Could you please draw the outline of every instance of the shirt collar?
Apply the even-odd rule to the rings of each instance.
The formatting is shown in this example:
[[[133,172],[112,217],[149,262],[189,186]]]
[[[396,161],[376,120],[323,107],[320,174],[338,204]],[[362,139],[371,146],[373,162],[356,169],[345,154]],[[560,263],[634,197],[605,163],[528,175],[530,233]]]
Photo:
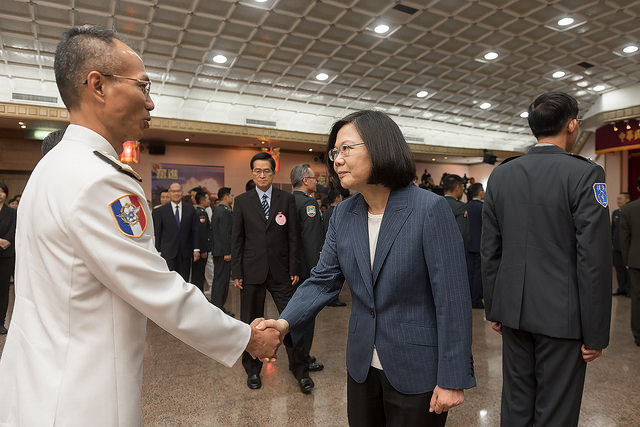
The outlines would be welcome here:
[[[76,143],[80,143],[93,149],[103,151],[118,160],[118,156],[113,146],[102,136],[96,132],[88,128],[78,125],[71,124],[66,128],[63,139],[67,143],[71,142]]]
[[[171,200],[172,210],[176,211],[175,210],[176,207],[180,207],[181,209],[182,201],[181,201],[178,203],[177,204],[172,201]]]
[[[265,193],[256,186],[255,188],[256,190],[260,201],[262,201],[263,195],[266,194],[269,201],[271,199],[273,186],[270,186],[268,190]]]

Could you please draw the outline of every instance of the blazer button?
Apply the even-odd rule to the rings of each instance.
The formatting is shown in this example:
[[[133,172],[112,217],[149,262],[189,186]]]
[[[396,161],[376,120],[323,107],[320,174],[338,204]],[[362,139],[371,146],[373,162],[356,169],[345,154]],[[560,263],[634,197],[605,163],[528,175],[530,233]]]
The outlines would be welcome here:
[[[371,310],[370,313],[371,317],[374,318],[375,318],[375,314],[373,310]]]

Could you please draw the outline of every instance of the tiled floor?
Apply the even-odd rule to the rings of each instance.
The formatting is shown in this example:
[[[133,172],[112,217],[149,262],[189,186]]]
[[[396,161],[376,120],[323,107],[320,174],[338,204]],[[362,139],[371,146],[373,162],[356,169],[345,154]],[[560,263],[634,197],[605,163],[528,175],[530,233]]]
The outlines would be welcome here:
[[[345,287],[341,297],[349,306],[341,308],[327,307],[319,314],[312,353],[326,366],[323,371],[311,374],[316,386],[311,395],[303,395],[288,370],[285,349],[280,349],[278,362],[263,366],[263,387],[259,390],[250,390],[245,386],[246,376],[239,361],[231,368],[226,368],[180,342],[150,322],[148,326],[147,349],[144,361],[144,376],[142,406],[144,425],[152,426],[346,426],[346,380],[345,357],[347,323],[350,310],[350,295]],[[597,427],[620,426],[640,426],[640,347],[635,346],[629,327],[630,299],[623,297],[614,297],[610,346],[603,357],[588,365],[580,425]],[[501,339],[483,319],[483,310],[473,310],[473,349],[478,387],[465,393],[465,404],[450,411],[447,426],[499,426],[501,379]],[[227,305],[236,314],[239,310],[239,292],[232,287]],[[276,315],[275,306],[269,300],[266,313],[269,318]],[[4,337],[0,337],[0,350],[4,344]]]

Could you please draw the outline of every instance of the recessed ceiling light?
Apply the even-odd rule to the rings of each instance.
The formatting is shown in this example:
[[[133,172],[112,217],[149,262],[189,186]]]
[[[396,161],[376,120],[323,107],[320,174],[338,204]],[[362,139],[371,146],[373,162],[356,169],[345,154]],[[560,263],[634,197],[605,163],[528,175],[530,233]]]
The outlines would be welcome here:
[[[575,20],[573,18],[569,17],[566,17],[561,19],[556,23],[560,26],[567,26],[573,24]]]
[[[430,160],[434,161],[437,159],[433,158]]]
[[[444,159],[447,160],[448,158],[449,157],[445,156]]]
[[[328,74],[321,72],[316,75],[316,79],[320,81],[324,81],[328,79],[329,78]]]
[[[255,2],[259,3],[263,3],[267,1],[268,0],[255,0]]]
[[[558,78],[564,77],[566,73],[563,71],[557,71],[552,74],[552,77],[557,79]]]
[[[26,125],[21,125],[20,127],[24,129],[26,128]]]
[[[498,58],[499,54],[496,52],[490,51],[492,52],[487,52],[484,56],[485,59],[488,60],[493,60],[497,58]]]
[[[262,139],[261,144],[265,144],[265,141],[263,140]]]
[[[578,90],[575,94],[575,96],[583,96],[587,94],[587,92],[583,90],[579,91]]]
[[[185,137],[185,142],[189,142],[190,140],[191,139],[187,137],[186,139]]]
[[[484,110],[489,109],[491,106],[491,104],[487,102],[481,103],[479,107]]]
[[[311,152],[314,150],[311,148],[309,148],[308,151]]]
[[[383,34],[389,31],[390,27],[388,25],[384,24],[378,24],[374,29],[374,31],[378,34]]]
[[[521,118],[528,118],[528,114],[529,115],[527,111],[523,112],[520,115]]]
[[[586,81],[583,81],[576,83],[577,86],[582,87],[587,87],[589,84],[590,83]]]
[[[623,52],[628,54],[637,52],[639,48],[635,45],[630,45],[623,48]]]
[[[592,90],[593,90],[597,92],[604,90],[606,87],[603,85],[597,85],[592,88]]]
[[[227,57],[223,55],[219,54],[213,57],[213,61],[218,64],[223,64],[227,62]]]
[[[21,121],[17,123],[20,125],[24,125],[24,122]]]
[[[427,96],[428,95],[428,91],[424,90],[420,90],[422,91],[417,92],[416,96],[420,98],[423,98]]]

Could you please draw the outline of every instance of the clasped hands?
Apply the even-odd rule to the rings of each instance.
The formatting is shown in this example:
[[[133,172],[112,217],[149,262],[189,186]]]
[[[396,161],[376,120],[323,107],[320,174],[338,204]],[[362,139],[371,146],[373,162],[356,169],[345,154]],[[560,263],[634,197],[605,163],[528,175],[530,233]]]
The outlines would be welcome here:
[[[246,350],[254,359],[258,359],[263,362],[271,362],[276,360],[277,356],[277,351],[287,333],[289,332],[289,325],[287,321],[283,319],[272,319],[266,320],[263,318],[257,318],[250,324],[251,330],[251,337],[247,345]]]

